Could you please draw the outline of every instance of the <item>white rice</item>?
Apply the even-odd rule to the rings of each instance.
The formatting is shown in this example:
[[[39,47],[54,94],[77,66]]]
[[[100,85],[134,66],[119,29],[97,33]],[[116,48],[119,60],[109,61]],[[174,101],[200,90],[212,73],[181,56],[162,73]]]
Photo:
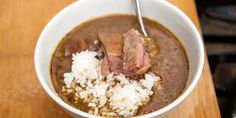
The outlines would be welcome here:
[[[83,51],[79,53],[73,54],[72,61],[73,59],[72,65],[71,72],[64,74],[64,81],[67,90],[74,90],[75,98],[78,97],[86,103],[87,103],[89,108],[90,108],[89,113],[96,115],[107,117],[121,116],[128,117],[132,116],[136,113],[138,108],[144,105],[149,101],[150,97],[153,93],[152,89],[153,85],[160,86],[159,82],[160,78],[151,72],[145,74],[145,78],[138,81],[127,78],[121,73],[117,75],[115,75],[112,73],[105,78],[101,76],[101,65],[102,61],[95,58],[98,52],[87,51]]]

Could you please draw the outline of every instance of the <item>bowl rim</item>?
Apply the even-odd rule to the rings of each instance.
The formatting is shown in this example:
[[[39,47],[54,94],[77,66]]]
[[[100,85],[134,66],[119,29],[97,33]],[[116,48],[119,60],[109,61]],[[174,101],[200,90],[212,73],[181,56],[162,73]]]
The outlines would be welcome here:
[[[192,30],[196,37],[197,41],[199,47],[198,47],[200,55],[198,62],[199,62],[199,66],[196,73],[193,77],[193,79],[190,83],[187,89],[176,99],[172,102],[166,106],[156,111],[146,114],[138,116],[135,116],[141,118],[152,117],[161,115],[171,110],[177,106],[187,98],[187,97],[192,91],[196,85],[200,78],[203,69],[204,61],[204,49],[202,37],[193,23],[185,13],[183,12],[178,8],[172,4],[164,0],[154,0],[152,1],[158,2],[164,5],[169,9],[175,12],[179,15],[185,20]],[[95,118],[100,117],[82,111],[73,107],[62,100],[61,99],[60,97],[56,95],[58,93],[56,93],[52,90],[50,88],[44,80],[40,70],[39,67],[38,59],[39,55],[40,45],[46,32],[48,32],[49,29],[52,25],[55,20],[55,19],[59,18],[64,14],[71,9],[75,8],[77,5],[87,1],[89,0],[79,0],[74,2],[67,6],[56,14],[48,23],[44,28],[39,37],[35,47],[34,58],[34,63],[37,77],[41,85],[48,95],[58,104],[63,108],[77,115],[86,117]]]

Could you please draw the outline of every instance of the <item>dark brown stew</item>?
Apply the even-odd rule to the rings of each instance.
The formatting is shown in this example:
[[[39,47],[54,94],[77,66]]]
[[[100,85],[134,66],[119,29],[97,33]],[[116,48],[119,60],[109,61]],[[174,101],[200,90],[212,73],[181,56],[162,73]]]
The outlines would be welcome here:
[[[169,104],[173,101],[182,93],[187,82],[189,70],[188,60],[184,49],[175,36],[170,31],[160,24],[154,21],[144,18],[144,21],[146,28],[149,37],[155,40],[159,48],[159,53],[155,56],[151,58],[151,68],[154,73],[162,77],[162,85],[163,89],[159,90],[156,88],[154,88],[154,94],[148,104],[144,106],[139,109],[136,115],[140,115],[155,111]],[[83,111],[88,112],[88,107],[81,101],[75,101],[72,96],[68,95],[64,95],[61,91],[64,85],[63,78],[63,74],[70,71],[72,63],[71,56],[65,56],[65,46],[70,45],[76,44],[75,43],[77,39],[92,40],[98,40],[98,32],[113,31],[123,33],[127,31],[132,28],[139,29],[139,26],[137,22],[136,17],[132,15],[111,15],[91,20],[80,25],[67,34],[61,41],[57,47],[52,57],[51,66],[51,76],[54,87],[56,91],[63,100],[75,107]],[[74,45],[76,49],[78,45]]]

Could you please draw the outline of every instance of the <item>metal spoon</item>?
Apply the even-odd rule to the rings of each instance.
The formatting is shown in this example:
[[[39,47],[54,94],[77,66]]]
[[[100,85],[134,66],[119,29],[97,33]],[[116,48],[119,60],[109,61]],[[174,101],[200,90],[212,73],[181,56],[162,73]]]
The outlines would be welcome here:
[[[144,36],[146,37],[144,38],[143,39],[144,45],[146,49],[146,50],[152,58],[153,57],[159,52],[159,50],[154,40],[150,38],[148,38],[143,22],[141,13],[139,0],[134,0],[135,2],[135,10],[139,25],[140,25],[142,31]]]
[[[147,35],[143,22],[141,13],[139,0],[134,0],[135,2],[135,10],[138,21],[139,24],[144,35],[145,36],[147,37]]]

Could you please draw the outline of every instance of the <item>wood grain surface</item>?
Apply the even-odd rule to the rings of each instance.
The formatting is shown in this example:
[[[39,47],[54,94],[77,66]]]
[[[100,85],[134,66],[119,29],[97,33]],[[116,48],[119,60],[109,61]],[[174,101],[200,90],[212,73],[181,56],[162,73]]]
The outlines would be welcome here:
[[[0,118],[72,118],[67,113],[62,110],[44,91],[38,81],[35,72],[33,58],[35,44],[40,33],[49,20],[59,11],[66,6],[74,2],[73,0],[1,0],[0,7]],[[219,118],[220,114],[213,85],[208,63],[207,58],[205,58],[205,63],[203,72],[200,80],[192,93],[185,101],[165,116],[167,118]],[[170,2],[174,4],[185,12],[192,20],[200,31],[199,23],[196,11],[195,5],[193,0],[170,0]]]

